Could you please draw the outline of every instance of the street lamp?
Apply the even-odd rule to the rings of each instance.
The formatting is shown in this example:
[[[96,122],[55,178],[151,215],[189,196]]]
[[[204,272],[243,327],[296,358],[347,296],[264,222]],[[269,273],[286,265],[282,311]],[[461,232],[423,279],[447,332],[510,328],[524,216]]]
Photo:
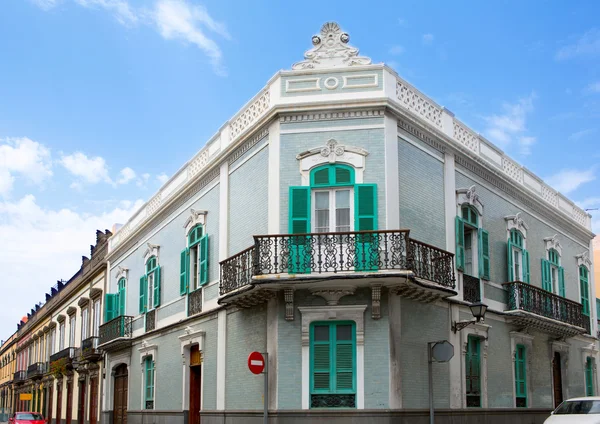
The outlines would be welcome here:
[[[468,305],[475,319],[471,320],[463,321],[456,321],[452,323],[452,332],[456,333],[461,330],[472,324],[480,322],[485,316],[488,306],[480,302],[477,302],[470,305]]]

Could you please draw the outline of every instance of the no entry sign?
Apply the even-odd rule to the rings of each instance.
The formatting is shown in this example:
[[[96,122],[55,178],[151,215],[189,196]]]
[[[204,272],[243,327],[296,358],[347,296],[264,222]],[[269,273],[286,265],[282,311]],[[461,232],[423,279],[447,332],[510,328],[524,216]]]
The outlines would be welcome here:
[[[261,374],[265,367],[265,360],[262,354],[259,352],[254,351],[249,355],[248,360],[248,367],[251,372],[255,374]]]

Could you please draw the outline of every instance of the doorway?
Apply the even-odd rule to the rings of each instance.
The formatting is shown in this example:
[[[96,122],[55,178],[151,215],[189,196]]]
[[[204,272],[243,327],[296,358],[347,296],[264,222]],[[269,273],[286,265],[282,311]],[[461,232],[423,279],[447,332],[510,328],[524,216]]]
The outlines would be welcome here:
[[[555,352],[552,364],[553,370],[553,383],[554,405],[555,409],[563,401],[562,378],[561,357],[559,352]]]
[[[82,423],[86,422],[85,417],[85,410],[86,388],[86,380],[79,380],[78,406],[78,410],[77,417],[78,422]]]
[[[128,389],[128,372],[126,364],[121,364],[115,369],[114,386],[113,420],[113,424],[127,424],[127,411]]]
[[[98,377],[90,377],[90,401],[89,424],[97,424],[98,404]]]
[[[190,387],[189,394],[190,392],[189,407],[189,419],[188,424],[200,424],[201,393],[201,369],[202,359],[198,344],[191,347],[190,354]]]
[[[73,385],[72,381],[67,381],[67,387],[66,418],[66,424],[72,424],[73,394]]]
[[[57,402],[56,417],[55,424],[59,424],[61,423],[62,403],[62,380],[58,380],[57,385]]]

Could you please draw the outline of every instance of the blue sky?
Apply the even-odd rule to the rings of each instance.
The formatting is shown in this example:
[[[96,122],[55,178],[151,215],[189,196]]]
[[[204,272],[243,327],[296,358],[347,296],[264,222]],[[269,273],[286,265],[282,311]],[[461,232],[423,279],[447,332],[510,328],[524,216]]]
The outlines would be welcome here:
[[[598,180],[600,155],[600,3],[594,1],[564,2],[540,1],[455,2],[383,1],[376,7],[361,1],[327,2],[304,8],[289,3],[175,0],[5,0],[0,15],[0,247],[3,252],[0,262],[4,299],[0,313],[0,339],[10,336],[17,322],[59,278],[69,279],[94,241],[96,228],[110,228],[114,222],[122,222],[195,152],[279,69],[289,69],[310,46],[310,38],[325,21],[334,20],[351,35],[351,43],[376,62],[385,62],[395,68],[399,74],[572,199],[589,208],[600,207]],[[600,213],[594,212],[595,230],[600,232]]]

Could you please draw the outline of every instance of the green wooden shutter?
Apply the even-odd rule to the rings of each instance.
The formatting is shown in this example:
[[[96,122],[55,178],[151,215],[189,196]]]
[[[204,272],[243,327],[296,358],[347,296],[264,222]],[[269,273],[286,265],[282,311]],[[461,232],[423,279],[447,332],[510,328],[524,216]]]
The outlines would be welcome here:
[[[333,388],[331,384],[331,368],[332,364],[331,355],[331,332],[328,325],[316,325],[312,327],[311,341],[311,369],[312,391],[317,392],[326,393],[330,392]],[[321,327],[327,327],[327,340],[315,340],[315,332],[318,326],[323,331],[325,330]]]
[[[584,279],[583,276],[579,278],[581,279],[580,280],[581,301],[583,308],[583,314],[587,316],[591,315],[590,314],[589,297],[589,292],[588,283],[587,279]]]
[[[200,285],[203,285],[207,283],[209,279],[208,272],[208,235],[204,235],[204,236],[200,238],[199,255],[200,255],[199,276]]]
[[[542,288],[545,290],[552,292],[551,270],[550,263],[548,260],[544,259],[541,260],[542,276]]]
[[[355,231],[369,231],[377,229],[377,184],[357,184],[355,187]],[[356,271],[377,271],[379,267],[379,251],[378,238],[368,235],[357,235],[355,241],[355,247],[356,251],[355,256]]]
[[[487,231],[480,228],[478,232],[479,237],[479,241],[478,245],[479,249],[479,273],[481,279],[490,280],[490,266],[489,243],[489,234]]]
[[[115,312],[115,300],[116,294],[106,294],[105,297],[105,322],[106,322],[110,321],[116,317]]]
[[[586,396],[594,396],[593,372],[593,364],[592,359],[591,357],[587,357],[585,368],[585,369]]]
[[[334,331],[333,338],[340,326],[351,327],[351,338],[342,340],[336,335],[335,356],[335,389],[336,393],[341,393],[345,392],[352,393],[355,391],[355,365],[356,361],[355,356],[354,333],[355,335],[354,327],[349,324],[338,324],[331,327]]]
[[[481,406],[481,384],[480,349],[480,339],[469,335],[467,345],[467,349],[465,361],[466,371],[466,393],[468,406]]]
[[[119,289],[119,294],[118,299],[119,297],[118,311],[117,315],[122,316],[120,315],[125,315],[126,299],[126,289],[125,284],[122,284],[120,288]]]
[[[464,244],[465,246],[464,237],[464,222],[462,218],[457,215],[455,220],[456,224],[455,226],[456,234],[456,268],[459,270],[464,271],[465,265],[465,253]]]
[[[527,393],[526,370],[526,350],[524,345],[517,344],[516,348],[515,367],[515,392],[517,398],[521,399],[521,402],[517,402],[518,406],[527,407]],[[524,402],[522,401],[524,398]]]
[[[558,267],[558,271],[559,295],[563,297],[567,296],[566,295],[565,291],[564,272],[564,268],[562,267]]]
[[[514,271],[513,256],[513,244],[511,240],[510,239],[507,243],[507,270],[508,282],[512,282],[515,281]]]
[[[146,294],[147,288],[146,275],[144,275],[140,278],[139,291],[139,313],[141,314],[146,312]]]
[[[187,248],[182,250],[180,254],[180,295],[184,295],[188,293],[189,276],[190,256],[189,249]]]
[[[291,186],[290,191],[289,224],[289,230],[290,234],[303,234],[310,233],[311,225],[310,226],[311,208],[311,194],[310,187],[298,186]],[[292,274],[303,273],[310,273],[311,269],[310,266],[311,258],[306,245],[308,241],[306,236],[292,237],[290,247],[290,251],[288,263],[288,272]]]
[[[146,357],[145,364],[145,394],[145,401],[154,401],[154,363],[152,357]],[[145,406],[144,404],[144,409],[146,409]]]
[[[159,266],[155,268],[154,273],[154,284],[153,303],[153,307],[155,308],[159,306],[160,306],[161,288],[161,267]]]
[[[524,282],[529,283],[530,283],[530,269],[529,254],[527,250],[523,249],[522,252],[522,260],[523,278]]]

